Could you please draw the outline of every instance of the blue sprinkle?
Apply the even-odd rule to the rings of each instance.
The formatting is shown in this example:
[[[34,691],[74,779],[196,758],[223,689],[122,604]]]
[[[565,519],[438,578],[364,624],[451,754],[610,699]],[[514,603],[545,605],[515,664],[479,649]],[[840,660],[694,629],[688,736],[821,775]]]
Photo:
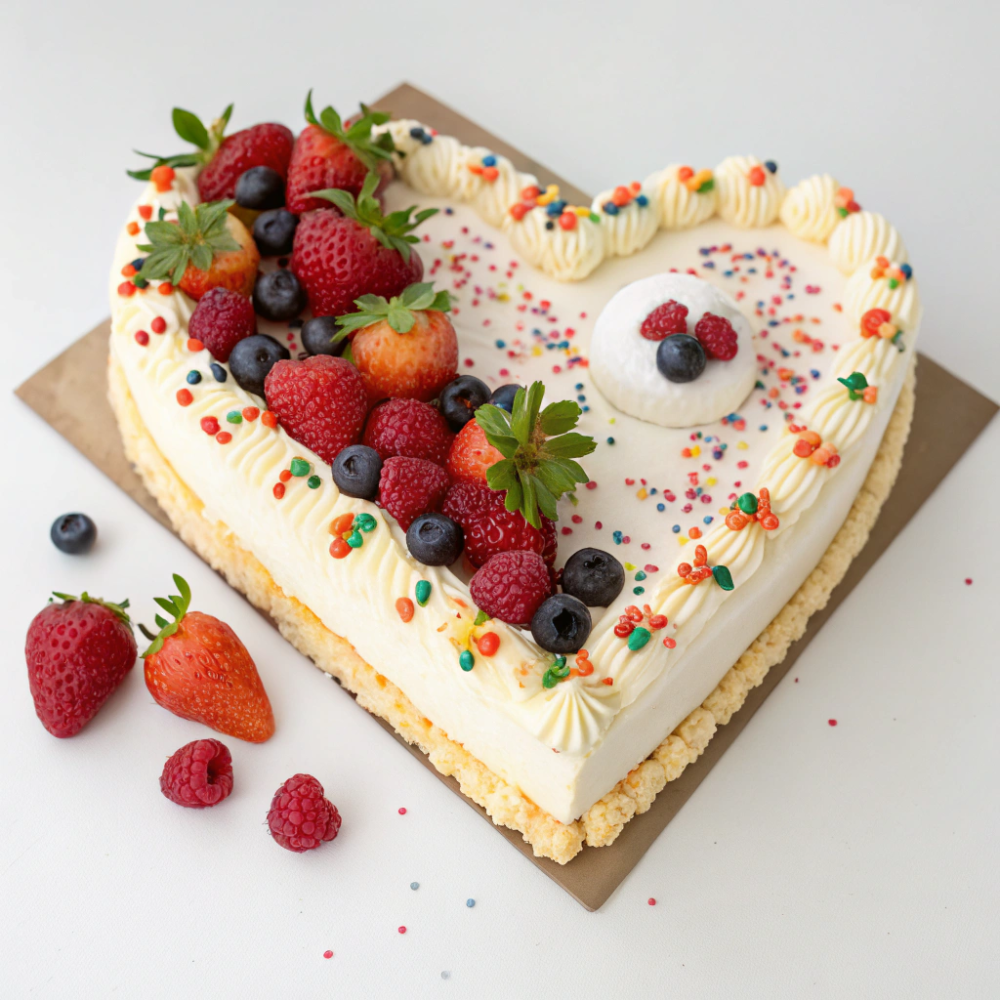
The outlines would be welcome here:
[[[213,376],[217,382],[223,383],[228,379],[228,374],[224,368],[217,363],[212,363],[210,366]]]
[[[777,172],[778,168],[776,162],[772,160],[764,161],[764,165],[769,172],[773,174]]]
[[[409,133],[411,137],[422,140],[425,133],[424,129],[418,126],[410,128]]]
[[[703,263],[703,267],[709,269],[715,269],[715,261],[707,261]]]
[[[657,488],[651,488],[650,487],[649,492],[650,495],[654,495],[658,492]]]
[[[192,370],[187,374],[186,379],[187,383],[193,385],[200,383],[202,378],[201,373],[195,370]]]
[[[641,586],[637,586],[633,588],[633,593],[638,596],[644,593],[645,588]]]
[[[820,376],[820,372],[815,369],[811,369],[810,374],[813,379],[818,379]]]
[[[619,207],[612,202],[609,201],[602,206],[605,213],[615,217],[619,212]]]
[[[582,383],[577,383],[574,388],[578,391],[582,391],[584,388],[584,384]]]
[[[672,532],[676,534],[680,533],[681,529],[680,525],[676,524],[672,526]]]
[[[577,402],[582,403],[586,402],[586,397],[581,394],[577,396]]]
[[[908,281],[912,276],[912,265],[905,263],[900,265],[899,269],[904,275]]]
[[[768,428],[767,425],[760,425],[759,430],[762,432],[766,432]]]
[[[445,211],[445,214],[450,216],[454,214],[454,210],[450,207],[446,207],[444,211]]]
[[[703,522],[707,525],[712,523],[714,519],[712,516],[706,516],[703,518]]]
[[[623,533],[619,530],[613,531],[613,539],[615,544],[619,545],[622,543]]]
[[[545,222],[545,226],[546,230],[554,230],[555,224],[551,219]]]
[[[475,900],[472,898],[470,898],[466,900],[466,906],[469,908],[473,908],[475,905]]]
[[[411,890],[417,890],[419,887],[419,883],[417,882],[411,882],[410,885]]]
[[[425,132],[420,141],[425,145],[430,144],[433,140],[433,136],[429,133]]]
[[[645,208],[648,204],[648,199],[646,195],[640,193],[635,200],[638,205]]]
[[[492,167],[496,166],[497,160],[495,155],[489,155],[482,158],[482,165],[486,167]]]
[[[614,445],[615,441],[614,437],[610,436],[606,439],[608,445]]]
[[[666,508],[664,503],[657,503],[656,508],[659,512],[663,512]]]
[[[589,405],[585,405],[581,407],[583,413],[584,412],[588,412],[591,410],[590,409]]]
[[[566,204],[564,200],[558,199],[546,205],[546,212],[551,217],[558,217],[564,211]]]
[[[144,258],[137,258],[130,263],[137,271],[141,270],[144,263]]]

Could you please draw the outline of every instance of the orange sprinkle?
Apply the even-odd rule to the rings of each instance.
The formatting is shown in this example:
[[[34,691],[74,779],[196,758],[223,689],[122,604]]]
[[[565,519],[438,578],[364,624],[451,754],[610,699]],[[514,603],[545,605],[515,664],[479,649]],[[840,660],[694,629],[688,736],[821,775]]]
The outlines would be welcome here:
[[[228,444],[232,439],[232,434],[227,431],[221,431],[215,436],[217,442],[222,445]]]
[[[689,166],[681,166],[678,170],[677,175],[678,181],[685,182],[694,176],[694,170]]]
[[[763,186],[766,181],[766,176],[763,168],[759,166],[755,166],[749,171],[748,175],[749,183],[753,186]]]
[[[287,483],[291,479],[292,475],[291,471],[287,469],[283,469],[279,474],[279,481]]]
[[[330,525],[330,533],[334,535],[339,536],[352,529],[354,518],[354,513],[345,513],[335,518]]]
[[[138,223],[134,221],[128,223],[127,227],[127,231],[130,235],[134,236],[138,234],[140,230]]]
[[[193,401],[192,393],[186,388],[182,388],[176,392],[176,399],[179,405],[186,407]]]
[[[691,539],[697,539],[702,537],[702,533],[701,529],[695,526],[689,530],[688,534]]]
[[[332,557],[336,559],[341,559],[350,554],[351,548],[344,539],[340,537],[335,537],[331,543],[329,551]]]
[[[275,498],[280,500],[285,494],[285,484],[278,482],[280,483],[275,484],[272,491]]]
[[[187,341],[187,349],[192,352],[199,352],[204,349],[204,344],[199,340],[195,338],[189,338]]]
[[[498,651],[500,644],[500,636],[494,632],[490,631],[478,637],[477,642],[477,646],[481,654],[486,657],[492,657]]]
[[[119,285],[117,290],[119,295],[125,297],[130,297],[136,292],[136,287],[131,281],[125,281]]]
[[[151,219],[153,207],[150,205],[142,205],[138,207],[138,213],[140,217],[147,221]]]
[[[607,677],[603,679],[602,683],[609,686],[613,685],[613,678],[609,677]]]
[[[266,410],[261,413],[261,420],[264,425],[273,429],[277,427],[278,423],[276,415],[273,412]]]
[[[133,277],[137,272],[136,268],[130,263],[124,266],[121,270],[121,275],[127,278]]]
[[[260,410],[254,406],[250,406],[243,408],[242,415],[246,421],[251,422],[255,420],[260,414]]]
[[[158,292],[162,295],[167,295],[172,294],[173,290],[173,285],[169,282],[163,282],[158,285]]]
[[[482,176],[485,181],[490,182],[494,182],[499,176],[499,169],[495,167],[486,167],[482,169]]]
[[[407,623],[411,621],[414,615],[414,606],[412,601],[407,597],[401,597],[396,600],[395,605],[396,610],[403,622]],[[333,554],[332,549],[331,545],[331,554]]]
[[[165,192],[170,190],[176,175],[172,167],[165,165],[160,165],[152,169],[150,179],[154,184],[158,192]]]

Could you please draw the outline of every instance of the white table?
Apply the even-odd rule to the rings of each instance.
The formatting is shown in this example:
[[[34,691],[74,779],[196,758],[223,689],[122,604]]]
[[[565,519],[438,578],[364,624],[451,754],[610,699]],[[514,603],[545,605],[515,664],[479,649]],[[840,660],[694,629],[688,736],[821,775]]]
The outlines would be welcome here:
[[[289,646],[212,572],[14,399],[8,390],[108,313],[105,292],[111,248],[135,190],[124,175],[133,147],[175,152],[168,111],[175,102],[210,116],[235,99],[235,125],[272,118],[297,127],[306,88],[345,110],[410,78],[589,190],[641,176],[675,158],[709,165],[736,151],[777,158],[789,180],[828,169],[899,226],[916,264],[927,312],[920,348],[994,398],[1000,397],[1000,347],[995,328],[997,181],[995,10],[976,3],[951,3],[938,12],[857,4],[783,14],[759,4],[616,5],[614,16],[576,8],[572,24],[542,4],[462,5],[430,25],[421,4],[387,4],[374,9],[246,3],[237,9],[184,1],[165,6],[7,4],[0,15],[2,268],[6,355],[2,369],[3,507],[0,823],[0,992],[9,997],[380,996],[826,996],[997,996],[1000,986],[997,958],[997,667],[999,423],[994,423],[808,649],[739,740],[602,911],[590,915],[532,867]],[[237,790],[224,807],[203,814],[174,807],[158,793],[163,757],[206,731],[154,707],[137,671],[83,734],[68,742],[49,738],[33,716],[21,653],[25,628],[50,589],[131,597],[138,617],[147,620],[174,570],[190,579],[199,605],[232,623],[260,663],[282,727],[260,748],[234,742]],[[292,856],[271,843],[261,823],[274,788],[298,769],[317,773],[346,818],[339,840],[310,856]],[[46,540],[52,518],[77,508],[99,521],[101,544],[89,558],[68,559]]]

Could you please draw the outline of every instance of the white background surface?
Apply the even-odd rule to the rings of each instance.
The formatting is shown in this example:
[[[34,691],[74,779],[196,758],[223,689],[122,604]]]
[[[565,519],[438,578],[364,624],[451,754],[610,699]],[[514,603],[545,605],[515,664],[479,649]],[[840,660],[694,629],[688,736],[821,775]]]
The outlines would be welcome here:
[[[592,192],[677,160],[710,165],[737,151],[778,159],[787,181],[827,169],[898,226],[908,245],[927,308],[920,348],[989,395],[1000,397],[995,297],[998,210],[996,8],[986,3],[817,5],[783,9],[760,3],[597,5],[463,4],[431,14],[427,6],[244,3],[78,4],[5,3],[0,19],[0,191],[0,283],[5,351],[0,398],[3,455],[0,686],[0,962],[4,997],[386,996],[981,997],[998,995],[997,612],[1000,593],[995,503],[1000,431],[996,421],[819,635],[720,764],[599,914],[587,914],[424,770],[198,560],[13,398],[9,390],[107,314],[106,277],[112,246],[136,188],[124,175],[132,147],[175,152],[168,111],[176,103],[211,117],[235,99],[234,126],[279,119],[297,128],[307,87],[344,110],[410,79]],[[23,632],[51,589],[128,597],[145,620],[175,570],[191,580],[197,605],[231,623],[254,654],[274,704],[279,734],[261,748],[226,740],[235,754],[236,790],[224,807],[202,813],[175,808],[156,784],[165,755],[207,732],[154,706],[137,670],[84,733],[68,742],[51,739],[34,718],[23,667]],[[346,818],[338,840],[309,856],[291,856],[270,842],[262,823],[273,789],[299,769],[317,774]],[[62,556],[46,540],[51,519],[70,508],[90,512],[100,525],[100,546],[83,560]]]

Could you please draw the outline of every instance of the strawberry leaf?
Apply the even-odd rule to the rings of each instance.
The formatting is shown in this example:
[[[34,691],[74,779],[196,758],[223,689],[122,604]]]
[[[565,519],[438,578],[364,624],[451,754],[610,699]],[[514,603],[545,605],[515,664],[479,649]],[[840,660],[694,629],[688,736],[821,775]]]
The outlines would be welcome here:
[[[546,435],[558,435],[563,434],[575,427],[582,412],[580,406],[574,401],[568,400],[552,403],[545,407],[540,416],[541,428]]]
[[[188,167],[206,164],[210,161],[221,144],[233,110],[231,103],[214,123],[207,129],[196,114],[176,106],[172,111],[172,119],[175,131],[178,136],[196,147],[196,151],[189,153],[164,156],[133,150],[137,155],[155,161],[151,167],[139,170],[126,170],[127,175],[137,180],[146,181],[150,180],[152,171],[156,166]]]
[[[346,129],[339,113],[331,106],[324,108],[317,117],[312,104],[312,89],[307,94],[304,111],[307,122],[323,129],[349,148],[360,161],[370,170],[375,170],[380,160],[390,160],[394,147],[391,136],[387,131],[374,138],[371,133],[373,127],[384,124],[391,118],[388,113],[374,111],[362,104],[361,113]]]
[[[160,651],[168,637],[176,633],[182,620],[189,610],[191,598],[191,590],[186,581],[177,574],[173,574],[173,581],[180,594],[164,598],[157,597],[153,600],[174,619],[170,622],[158,615],[154,618],[160,630],[152,639],[151,645],[140,655],[145,659]],[[144,626],[140,625],[143,634],[150,638],[150,633]]]
[[[387,300],[383,297],[369,294],[354,300],[359,311],[339,317],[336,322],[340,329],[333,339],[335,343],[350,333],[381,321],[386,321],[392,329],[401,334],[408,333],[414,326],[417,312],[430,310],[447,311],[450,307],[450,294],[443,291],[435,294],[431,283],[414,283],[406,288],[400,295]]]
[[[175,107],[172,112],[172,119],[175,131],[183,139],[203,150],[209,149],[210,139],[208,131],[198,117],[191,112],[181,108]]]
[[[129,599],[116,603],[90,596],[85,590],[79,597],[61,592],[53,592],[53,596],[64,602],[80,601],[84,603],[97,604],[112,612],[118,619],[132,630],[132,623],[127,611],[129,604]]]
[[[546,449],[549,455],[564,458],[582,457],[593,452],[596,447],[596,442],[589,436],[575,432],[563,434],[546,442]]]
[[[148,254],[139,273],[147,280],[169,279],[175,286],[180,282],[189,264],[200,270],[208,270],[216,256],[222,253],[241,250],[241,246],[230,233],[228,227],[228,210],[234,203],[231,199],[215,202],[201,203],[193,209],[186,201],[179,204],[177,224],[159,220],[146,223],[144,231],[150,243],[138,245],[138,249]]]

